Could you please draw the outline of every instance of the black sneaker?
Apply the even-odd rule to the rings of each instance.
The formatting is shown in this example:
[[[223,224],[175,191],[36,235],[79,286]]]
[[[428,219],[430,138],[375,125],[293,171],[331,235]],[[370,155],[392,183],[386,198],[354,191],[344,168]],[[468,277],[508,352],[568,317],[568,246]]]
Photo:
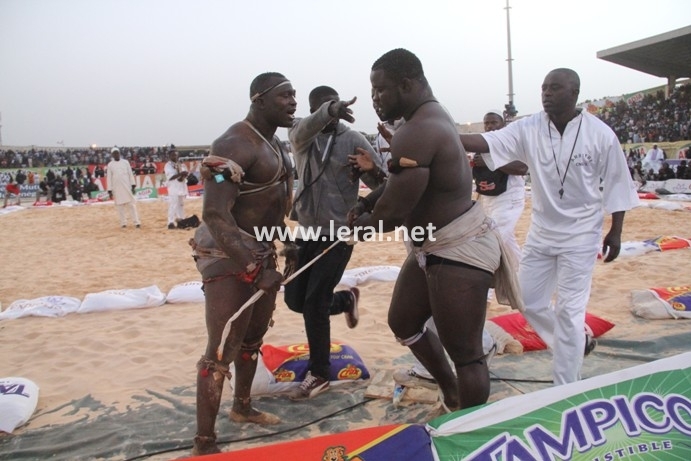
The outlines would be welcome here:
[[[360,293],[358,288],[354,287],[349,290],[351,299],[348,308],[344,312],[345,317],[347,325],[350,329],[354,328],[358,325],[359,319],[359,312],[358,308],[359,298]]]
[[[312,375],[309,371],[300,386],[290,391],[289,396],[290,400],[304,400],[309,399],[325,391],[329,388],[329,381],[324,378]]]
[[[175,229],[175,225],[173,223],[169,223],[167,227],[169,229]]]

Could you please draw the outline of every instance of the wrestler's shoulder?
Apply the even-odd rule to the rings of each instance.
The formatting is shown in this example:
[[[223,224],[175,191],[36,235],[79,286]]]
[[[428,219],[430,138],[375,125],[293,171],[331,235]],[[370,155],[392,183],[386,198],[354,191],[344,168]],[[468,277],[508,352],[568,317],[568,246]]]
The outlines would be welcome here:
[[[213,141],[211,145],[211,154],[226,157],[232,157],[234,152],[239,152],[246,151],[254,146],[254,144],[251,138],[249,127],[244,122],[238,122],[229,127],[224,133]]]

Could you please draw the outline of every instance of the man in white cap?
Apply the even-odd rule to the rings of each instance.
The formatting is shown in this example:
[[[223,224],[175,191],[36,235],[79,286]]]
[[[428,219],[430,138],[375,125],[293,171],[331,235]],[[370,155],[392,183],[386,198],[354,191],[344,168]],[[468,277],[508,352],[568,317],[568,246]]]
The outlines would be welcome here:
[[[120,150],[115,146],[111,151],[112,159],[107,166],[107,184],[109,197],[114,200],[119,217],[121,227],[126,229],[127,225],[126,209],[128,210],[136,228],[140,228],[141,223],[138,214],[134,195],[135,187],[135,178],[131,167],[128,161],[121,159]]]

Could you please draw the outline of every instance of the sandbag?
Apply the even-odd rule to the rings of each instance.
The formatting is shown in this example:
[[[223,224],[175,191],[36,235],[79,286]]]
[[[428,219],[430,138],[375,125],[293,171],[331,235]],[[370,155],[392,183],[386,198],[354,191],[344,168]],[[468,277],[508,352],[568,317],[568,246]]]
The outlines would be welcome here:
[[[86,295],[79,308],[76,313],[98,312],[103,311],[132,309],[154,307],[162,305],[166,302],[166,297],[157,286],[153,285],[148,287],[137,289],[110,290]]]
[[[0,378],[0,431],[11,433],[14,429],[23,425],[30,419],[36,409],[39,392],[38,386],[32,381],[28,379],[20,377],[8,377],[6,378]]]
[[[202,281],[192,281],[173,286],[166,296],[166,302],[171,304],[180,303],[205,303],[205,298],[202,288]]]
[[[29,300],[23,299],[17,300],[10,304],[6,310],[0,313],[0,320],[5,319],[14,319],[28,316],[61,317],[69,313],[76,312],[82,303],[78,298],[61,296],[47,296]]]

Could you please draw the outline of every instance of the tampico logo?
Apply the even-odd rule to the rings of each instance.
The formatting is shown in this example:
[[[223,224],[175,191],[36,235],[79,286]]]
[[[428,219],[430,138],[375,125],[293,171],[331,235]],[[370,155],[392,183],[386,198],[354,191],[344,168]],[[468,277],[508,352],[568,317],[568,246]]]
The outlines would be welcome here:
[[[287,347],[287,351],[292,353],[301,354],[309,353],[309,346],[306,344],[294,344],[296,345],[291,345]]]
[[[280,368],[274,372],[274,375],[276,382],[294,382],[296,377],[295,371],[288,370],[283,368]]]
[[[287,346],[287,351],[292,353],[299,354],[304,354],[309,353],[309,348],[308,344],[298,344]],[[340,344],[331,343],[330,352],[333,353],[340,353],[343,348]]]
[[[337,376],[339,380],[355,380],[359,379],[362,375],[362,370],[352,364],[348,364],[345,368],[342,369],[338,372]]]

